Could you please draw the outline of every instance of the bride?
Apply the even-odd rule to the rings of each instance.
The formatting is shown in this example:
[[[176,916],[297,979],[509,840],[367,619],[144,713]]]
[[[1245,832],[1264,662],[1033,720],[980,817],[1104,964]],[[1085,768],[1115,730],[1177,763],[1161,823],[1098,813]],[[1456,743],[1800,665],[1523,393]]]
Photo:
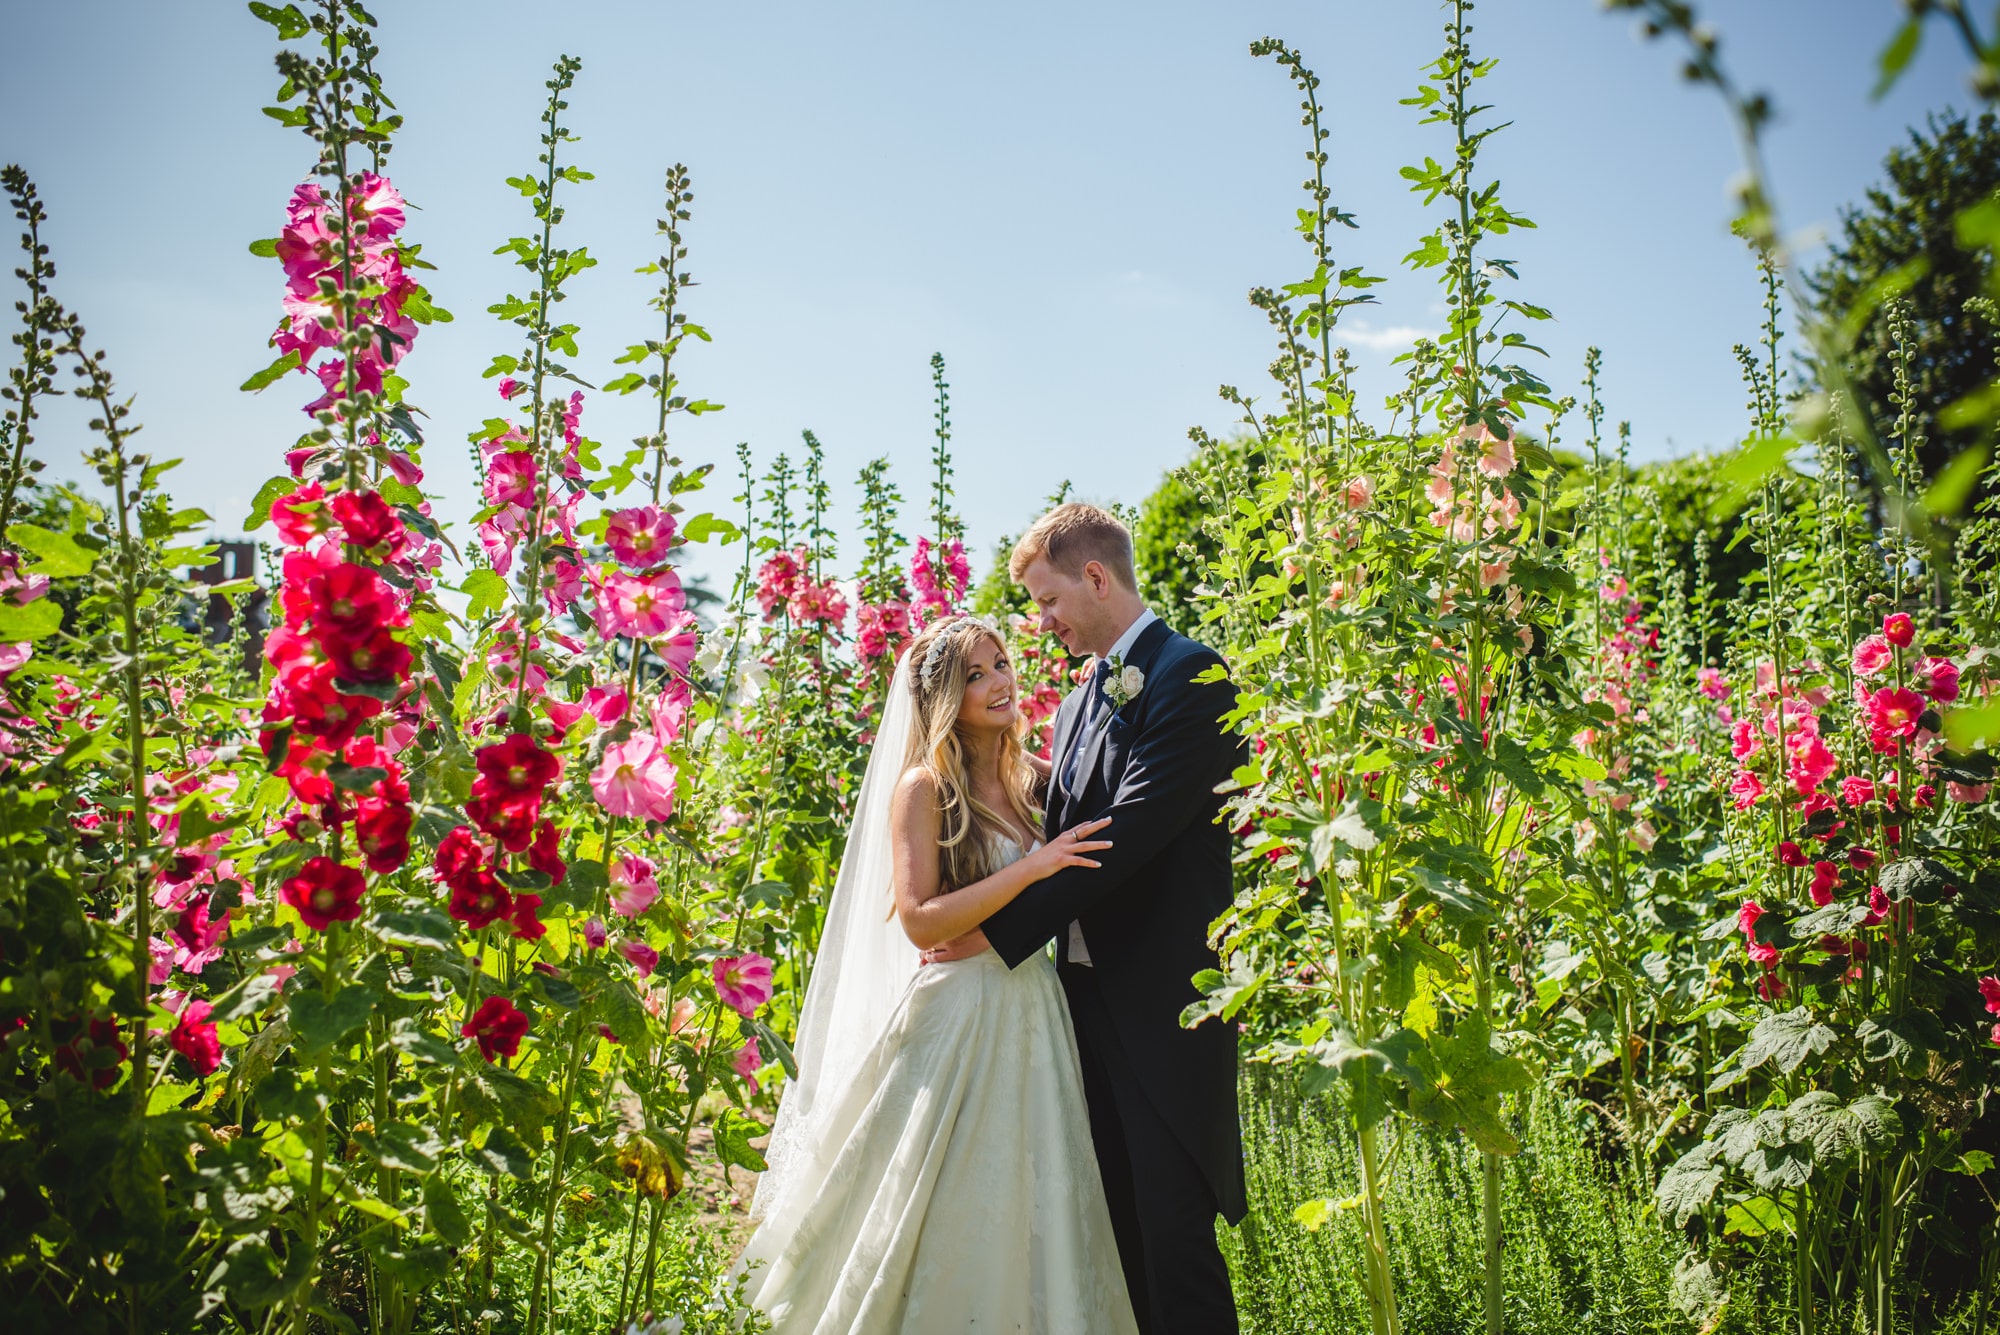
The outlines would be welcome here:
[[[738,1267],[749,1267],[748,1294],[781,1335],[894,1332],[1136,1332],[1094,1152],[1070,1018],[1051,959],[1037,955],[1013,971],[994,953],[919,967],[919,952],[968,932],[1028,886],[1066,866],[1094,867],[1102,821],[1084,823],[1042,845],[1035,791],[1047,769],[1020,747],[1015,678],[999,635],[986,622],[964,617],[933,624],[915,639],[898,668],[864,781],[800,1021],[797,1077],[782,1099],[751,1215],[760,1222]]]

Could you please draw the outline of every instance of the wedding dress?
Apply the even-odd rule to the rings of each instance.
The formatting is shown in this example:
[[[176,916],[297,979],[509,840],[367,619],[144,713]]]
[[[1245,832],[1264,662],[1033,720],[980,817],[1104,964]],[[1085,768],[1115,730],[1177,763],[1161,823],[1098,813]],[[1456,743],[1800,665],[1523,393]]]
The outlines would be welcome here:
[[[776,1335],[927,1335],[953,1331],[1137,1335],[1092,1144],[1074,1034],[1054,963],[1043,954],[1012,970],[991,950],[961,961],[922,966],[888,906],[886,809],[870,801],[893,785],[903,753],[894,697],[908,686],[900,672],[870,766],[800,1026],[799,1078],[786,1092],[752,1214],[762,1220],[737,1267],[749,1269],[748,1297],[772,1319]],[[1008,862],[1025,854],[1009,839],[995,849]],[[901,984],[894,994],[882,988],[885,975]]]

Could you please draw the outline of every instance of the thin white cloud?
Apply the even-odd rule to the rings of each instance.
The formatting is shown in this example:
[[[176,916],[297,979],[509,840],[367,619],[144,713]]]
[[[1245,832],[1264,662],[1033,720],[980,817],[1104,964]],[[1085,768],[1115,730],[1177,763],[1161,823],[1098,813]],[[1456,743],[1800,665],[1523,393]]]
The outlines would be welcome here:
[[[1366,321],[1357,321],[1351,325],[1341,325],[1338,331],[1338,341],[1376,351],[1400,351],[1414,345],[1417,340],[1425,338],[1436,339],[1438,335],[1435,330],[1407,325],[1396,325],[1380,329],[1373,328]]]

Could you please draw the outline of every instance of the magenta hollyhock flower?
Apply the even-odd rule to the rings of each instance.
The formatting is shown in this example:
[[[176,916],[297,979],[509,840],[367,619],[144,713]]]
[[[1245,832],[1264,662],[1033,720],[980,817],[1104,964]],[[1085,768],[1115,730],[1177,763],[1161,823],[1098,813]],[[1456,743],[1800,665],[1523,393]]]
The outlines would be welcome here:
[[[533,506],[539,474],[534,454],[524,451],[514,451],[497,455],[489,462],[483,486],[483,496],[489,506],[511,505]]]
[[[1840,780],[1841,800],[1849,806],[1861,806],[1873,800],[1875,794],[1873,781],[1865,776],[1849,775]]]
[[[1837,768],[1836,758],[1816,734],[1808,736],[1791,748],[1792,758],[1788,773],[1799,796],[1808,795]]]
[[[365,223],[367,236],[374,239],[388,238],[405,225],[405,200],[386,177],[364,172],[361,177],[360,188],[349,195],[350,218],[357,223]]]
[[[614,557],[622,564],[634,570],[649,570],[667,559],[676,529],[676,519],[658,506],[648,505],[607,512],[605,537]]]
[[[1719,670],[1711,667],[1700,668],[1697,674],[1698,691],[1709,699],[1717,701],[1724,699],[1730,694],[1731,686]]]
[[[652,734],[637,732],[624,742],[607,748],[602,762],[589,781],[597,801],[609,814],[649,820],[669,820],[673,809],[677,771]]]
[[[1915,674],[1918,687],[1935,703],[1953,703],[1959,698],[1960,669],[1950,658],[1924,657],[1916,663]]]
[[[190,1000],[182,1009],[168,1040],[171,1047],[187,1059],[199,1077],[211,1074],[221,1063],[222,1047],[215,1023],[209,1020],[213,1010],[212,1002],[204,1000]]]
[[[1891,644],[1899,648],[1908,648],[1914,641],[1914,623],[1908,613],[1896,612],[1885,617],[1883,624],[1883,636]]]
[[[1889,643],[1881,634],[1867,636],[1856,645],[1852,657],[1852,666],[1856,676],[1871,677],[1881,674],[1893,661],[1894,652]]]
[[[1745,719],[1737,721],[1732,732],[1731,751],[1732,757],[1740,761],[1749,759],[1761,749],[1763,741],[1753,720]]]
[[[632,964],[642,977],[650,976],[657,966],[659,958],[658,951],[641,941],[633,940],[624,940],[618,947],[619,953]]]
[[[1799,844],[1790,840],[1780,842],[1777,847],[1777,859],[1781,865],[1789,867],[1802,867],[1807,865],[1808,860]]]
[[[583,931],[586,943],[590,949],[603,949],[608,939],[605,925],[599,918],[593,917],[585,922]]]
[[[787,604],[799,585],[807,558],[805,548],[798,548],[793,553],[779,552],[769,557],[759,568],[756,594],[762,614],[766,620],[774,619],[779,609]]]
[[[1868,927],[1878,926],[1889,917],[1893,905],[1880,885],[1870,887],[1869,898],[1870,912],[1861,925]]]
[[[749,1079],[763,1066],[757,1039],[753,1036],[741,1047],[731,1062],[731,1069],[740,1076]]]
[[[1737,772],[1730,787],[1735,809],[1741,811],[1747,809],[1763,796],[1765,790],[1763,783],[1754,771],[1743,769]]]
[[[723,1002],[748,1018],[774,995],[772,960],[755,953],[748,953],[739,957],[719,958],[713,962],[712,973],[718,995]]]
[[[1825,907],[1831,903],[1839,881],[1839,869],[1836,863],[1824,859],[1814,862],[1814,876],[1808,891],[1816,906]]]
[[[184,909],[170,931],[173,941],[172,963],[191,975],[200,975],[207,964],[220,958],[229,932],[229,912],[225,910],[219,917],[211,919],[208,898],[198,895]]]
[[[652,861],[637,855],[625,855],[619,859],[610,872],[610,906],[614,912],[628,918],[635,918],[657,901],[660,892],[655,875],[656,867]]]
[[[664,634],[679,625],[686,604],[679,574],[669,566],[647,574],[635,575],[606,570],[602,577],[598,602],[599,631],[607,636],[650,638]]]
[[[1985,1008],[1989,1013],[2000,1014],[2000,977],[1986,975],[1978,980],[1978,988]]]

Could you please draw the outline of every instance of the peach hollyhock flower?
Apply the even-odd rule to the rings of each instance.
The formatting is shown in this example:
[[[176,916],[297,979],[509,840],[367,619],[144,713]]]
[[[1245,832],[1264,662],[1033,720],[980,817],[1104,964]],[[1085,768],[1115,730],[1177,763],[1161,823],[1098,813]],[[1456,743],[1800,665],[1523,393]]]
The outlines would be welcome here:
[[[1480,569],[1480,583],[1483,590],[1507,584],[1511,577],[1510,571],[1511,555],[1506,559],[1490,563],[1482,563]]]
[[[1649,820],[1640,820],[1630,829],[1629,834],[1634,844],[1643,852],[1651,852],[1658,838],[1657,831]]]
[[[747,1018],[773,996],[772,961],[754,952],[742,956],[718,958],[711,967],[718,998]]]
[[[1966,784],[1955,781],[1947,781],[1946,786],[1947,796],[1951,801],[1963,804],[1974,804],[1985,801],[1991,788],[1991,784]]]
[[[1348,510],[1357,511],[1364,509],[1371,503],[1375,492],[1375,485],[1368,475],[1361,475],[1350,481],[1345,490],[1345,503]]]
[[[1859,642],[1853,651],[1852,666],[1857,676],[1873,677],[1885,670],[1893,660],[1893,651],[1888,642],[1882,635],[1869,635]]]
[[[1483,443],[1477,467],[1481,473],[1494,478],[1505,477],[1513,471],[1516,465],[1514,445],[1512,439],[1495,436],[1482,425],[1480,429]]]
[[[663,821],[671,817],[678,773],[652,733],[640,732],[607,749],[602,762],[589,781],[598,803],[611,815]]]
[[[636,918],[657,900],[660,892],[655,875],[655,864],[642,856],[624,855],[611,869],[610,905],[613,911],[627,918]]]

